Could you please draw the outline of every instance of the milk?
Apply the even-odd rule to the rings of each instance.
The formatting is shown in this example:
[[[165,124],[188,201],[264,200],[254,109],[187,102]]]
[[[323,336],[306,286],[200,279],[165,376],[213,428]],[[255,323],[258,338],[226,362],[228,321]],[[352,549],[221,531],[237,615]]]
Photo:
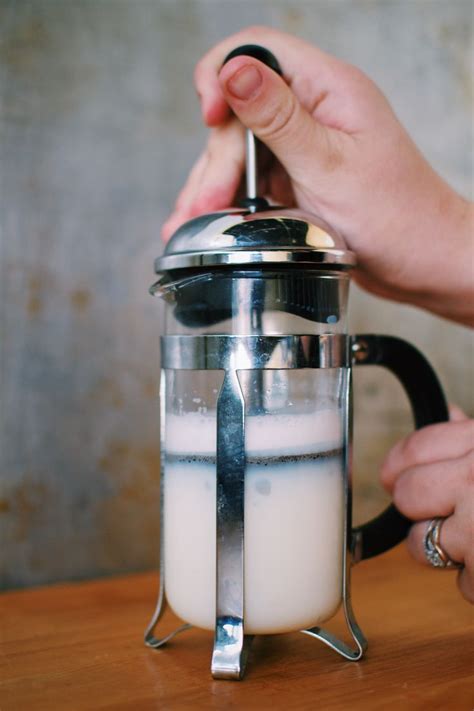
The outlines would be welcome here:
[[[342,416],[338,410],[330,409],[311,414],[250,416],[246,418],[246,450],[247,462],[245,488],[244,624],[246,633],[270,634],[302,629],[319,624],[335,613],[342,599],[342,568],[344,512],[344,488],[342,468]],[[176,614],[184,620],[201,628],[215,629],[216,585],[216,474],[215,469],[216,423],[215,412],[207,414],[168,415],[166,419],[164,501],[164,550],[165,588],[168,601]]]

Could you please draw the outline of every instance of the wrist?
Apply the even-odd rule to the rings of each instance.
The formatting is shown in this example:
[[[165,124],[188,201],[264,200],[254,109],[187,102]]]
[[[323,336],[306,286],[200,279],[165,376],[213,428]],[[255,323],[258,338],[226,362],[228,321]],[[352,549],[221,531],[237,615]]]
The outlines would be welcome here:
[[[436,202],[436,208],[431,214],[430,224],[424,232],[424,240],[419,242],[424,253],[418,255],[418,263],[425,266],[420,274],[420,282],[414,293],[414,303],[441,316],[470,326],[474,325],[473,235],[474,217],[474,205],[445,185],[445,189]]]
[[[414,305],[464,325],[474,326],[473,230],[474,222],[474,206],[443,183],[443,194],[431,192],[430,199],[423,204],[410,205],[405,212],[413,218],[405,221],[392,214],[392,221],[375,231],[374,241],[379,234],[391,234],[391,239],[383,243],[383,249],[373,250],[368,254],[357,248],[355,240],[351,241],[360,261],[354,275],[356,282],[363,288],[384,298]],[[398,226],[396,232],[392,225]]]

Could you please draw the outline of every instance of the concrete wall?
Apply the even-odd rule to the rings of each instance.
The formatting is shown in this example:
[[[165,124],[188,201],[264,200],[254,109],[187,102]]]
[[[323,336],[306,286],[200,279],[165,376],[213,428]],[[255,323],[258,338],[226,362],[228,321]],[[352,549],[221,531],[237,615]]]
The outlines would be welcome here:
[[[160,250],[159,229],[205,136],[192,84],[193,64],[218,39],[250,23],[265,23],[291,31],[360,66],[381,85],[409,130],[438,171],[467,196],[472,184],[471,86],[470,81],[472,2],[433,0],[243,1],[193,0],[0,0],[0,325],[1,331],[0,584],[6,588],[156,566],[158,553],[158,487],[157,398],[159,307],[148,295],[153,259]],[[472,413],[472,338],[466,330],[410,308],[387,303],[353,290],[352,330],[389,332],[408,338],[430,355],[451,398]],[[410,428],[409,409],[394,379],[374,369],[356,374],[356,455],[357,519],[380,509],[382,497],[376,481],[376,468],[387,447]]]

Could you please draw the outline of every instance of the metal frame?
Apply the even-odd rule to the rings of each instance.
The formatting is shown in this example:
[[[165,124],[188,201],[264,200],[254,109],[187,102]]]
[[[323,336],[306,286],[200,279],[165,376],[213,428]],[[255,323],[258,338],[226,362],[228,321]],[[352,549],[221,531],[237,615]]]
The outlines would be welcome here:
[[[151,620],[144,634],[144,641],[146,646],[157,649],[166,643],[176,635],[185,630],[191,628],[191,624],[185,623],[164,637],[158,638],[154,636],[154,629],[163,615],[166,608],[166,602],[164,580],[164,518],[163,514],[164,508],[164,458],[162,454],[165,450],[165,425],[166,421],[165,417],[166,397],[166,377],[165,370],[162,368],[160,379],[160,581],[159,592],[156,606]]]
[[[355,649],[351,649],[347,644],[328,631],[320,627],[315,627],[301,631],[305,634],[318,639],[349,661],[357,661],[361,659],[368,646],[367,640],[357,622],[353,611],[351,597],[351,571],[352,565],[355,561],[353,555],[352,514],[352,435],[353,431],[352,392],[352,371],[349,367],[346,372],[345,396],[348,407],[345,422],[345,440],[346,444],[343,464],[345,491],[345,548],[343,556],[343,608],[347,627],[356,645]]]
[[[164,531],[163,514],[164,492],[165,412],[166,392],[165,369],[217,369],[226,371],[218,398],[216,471],[217,483],[216,516],[217,529],[216,550],[216,621],[211,673],[216,679],[239,679],[243,676],[247,654],[253,636],[244,634],[244,507],[245,455],[245,402],[237,374],[238,370],[309,368],[346,368],[345,396],[349,405],[345,426],[345,446],[344,465],[346,510],[344,527],[345,548],[343,557],[342,600],[347,627],[356,645],[355,650],[323,628],[315,627],[300,631],[320,640],[348,660],[359,661],[367,647],[367,642],[355,619],[350,594],[352,519],[351,460],[352,436],[351,360],[349,337],[337,334],[324,335],[250,336],[211,335],[207,336],[162,336],[162,369],[160,393],[161,439],[160,525],[161,529],[160,589],[156,608],[150,623],[145,632],[145,645],[157,649],[177,634],[191,627],[187,622],[163,638],[156,638],[153,633],[166,607],[164,567]],[[222,421],[227,421],[227,427],[221,427]],[[225,575],[226,585],[220,585]]]
[[[347,336],[340,334],[318,335],[241,336],[229,335],[214,335],[196,336],[182,335],[162,336],[161,341],[161,361],[163,369],[190,370],[245,370],[309,368],[334,368],[347,367],[350,362],[348,350],[349,342]]]

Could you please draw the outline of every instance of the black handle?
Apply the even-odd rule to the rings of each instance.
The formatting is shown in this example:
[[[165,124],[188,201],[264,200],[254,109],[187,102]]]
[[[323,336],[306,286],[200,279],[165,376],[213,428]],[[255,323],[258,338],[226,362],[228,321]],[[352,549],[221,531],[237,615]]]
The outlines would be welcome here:
[[[388,369],[399,379],[407,394],[412,407],[416,429],[432,424],[449,420],[448,406],[441,386],[436,374],[427,360],[414,346],[403,340],[392,336],[374,335],[357,335],[352,337],[352,352],[355,365],[379,365]],[[355,562],[381,554],[401,542],[406,536],[412,522],[398,511],[393,504],[378,516],[363,525],[353,529],[351,547]]]
[[[249,56],[254,58],[261,62],[272,69],[282,77],[282,70],[276,57],[267,49],[259,45],[247,44],[238,47],[231,51],[225,58],[222,66],[223,66],[234,57],[241,56]]]

